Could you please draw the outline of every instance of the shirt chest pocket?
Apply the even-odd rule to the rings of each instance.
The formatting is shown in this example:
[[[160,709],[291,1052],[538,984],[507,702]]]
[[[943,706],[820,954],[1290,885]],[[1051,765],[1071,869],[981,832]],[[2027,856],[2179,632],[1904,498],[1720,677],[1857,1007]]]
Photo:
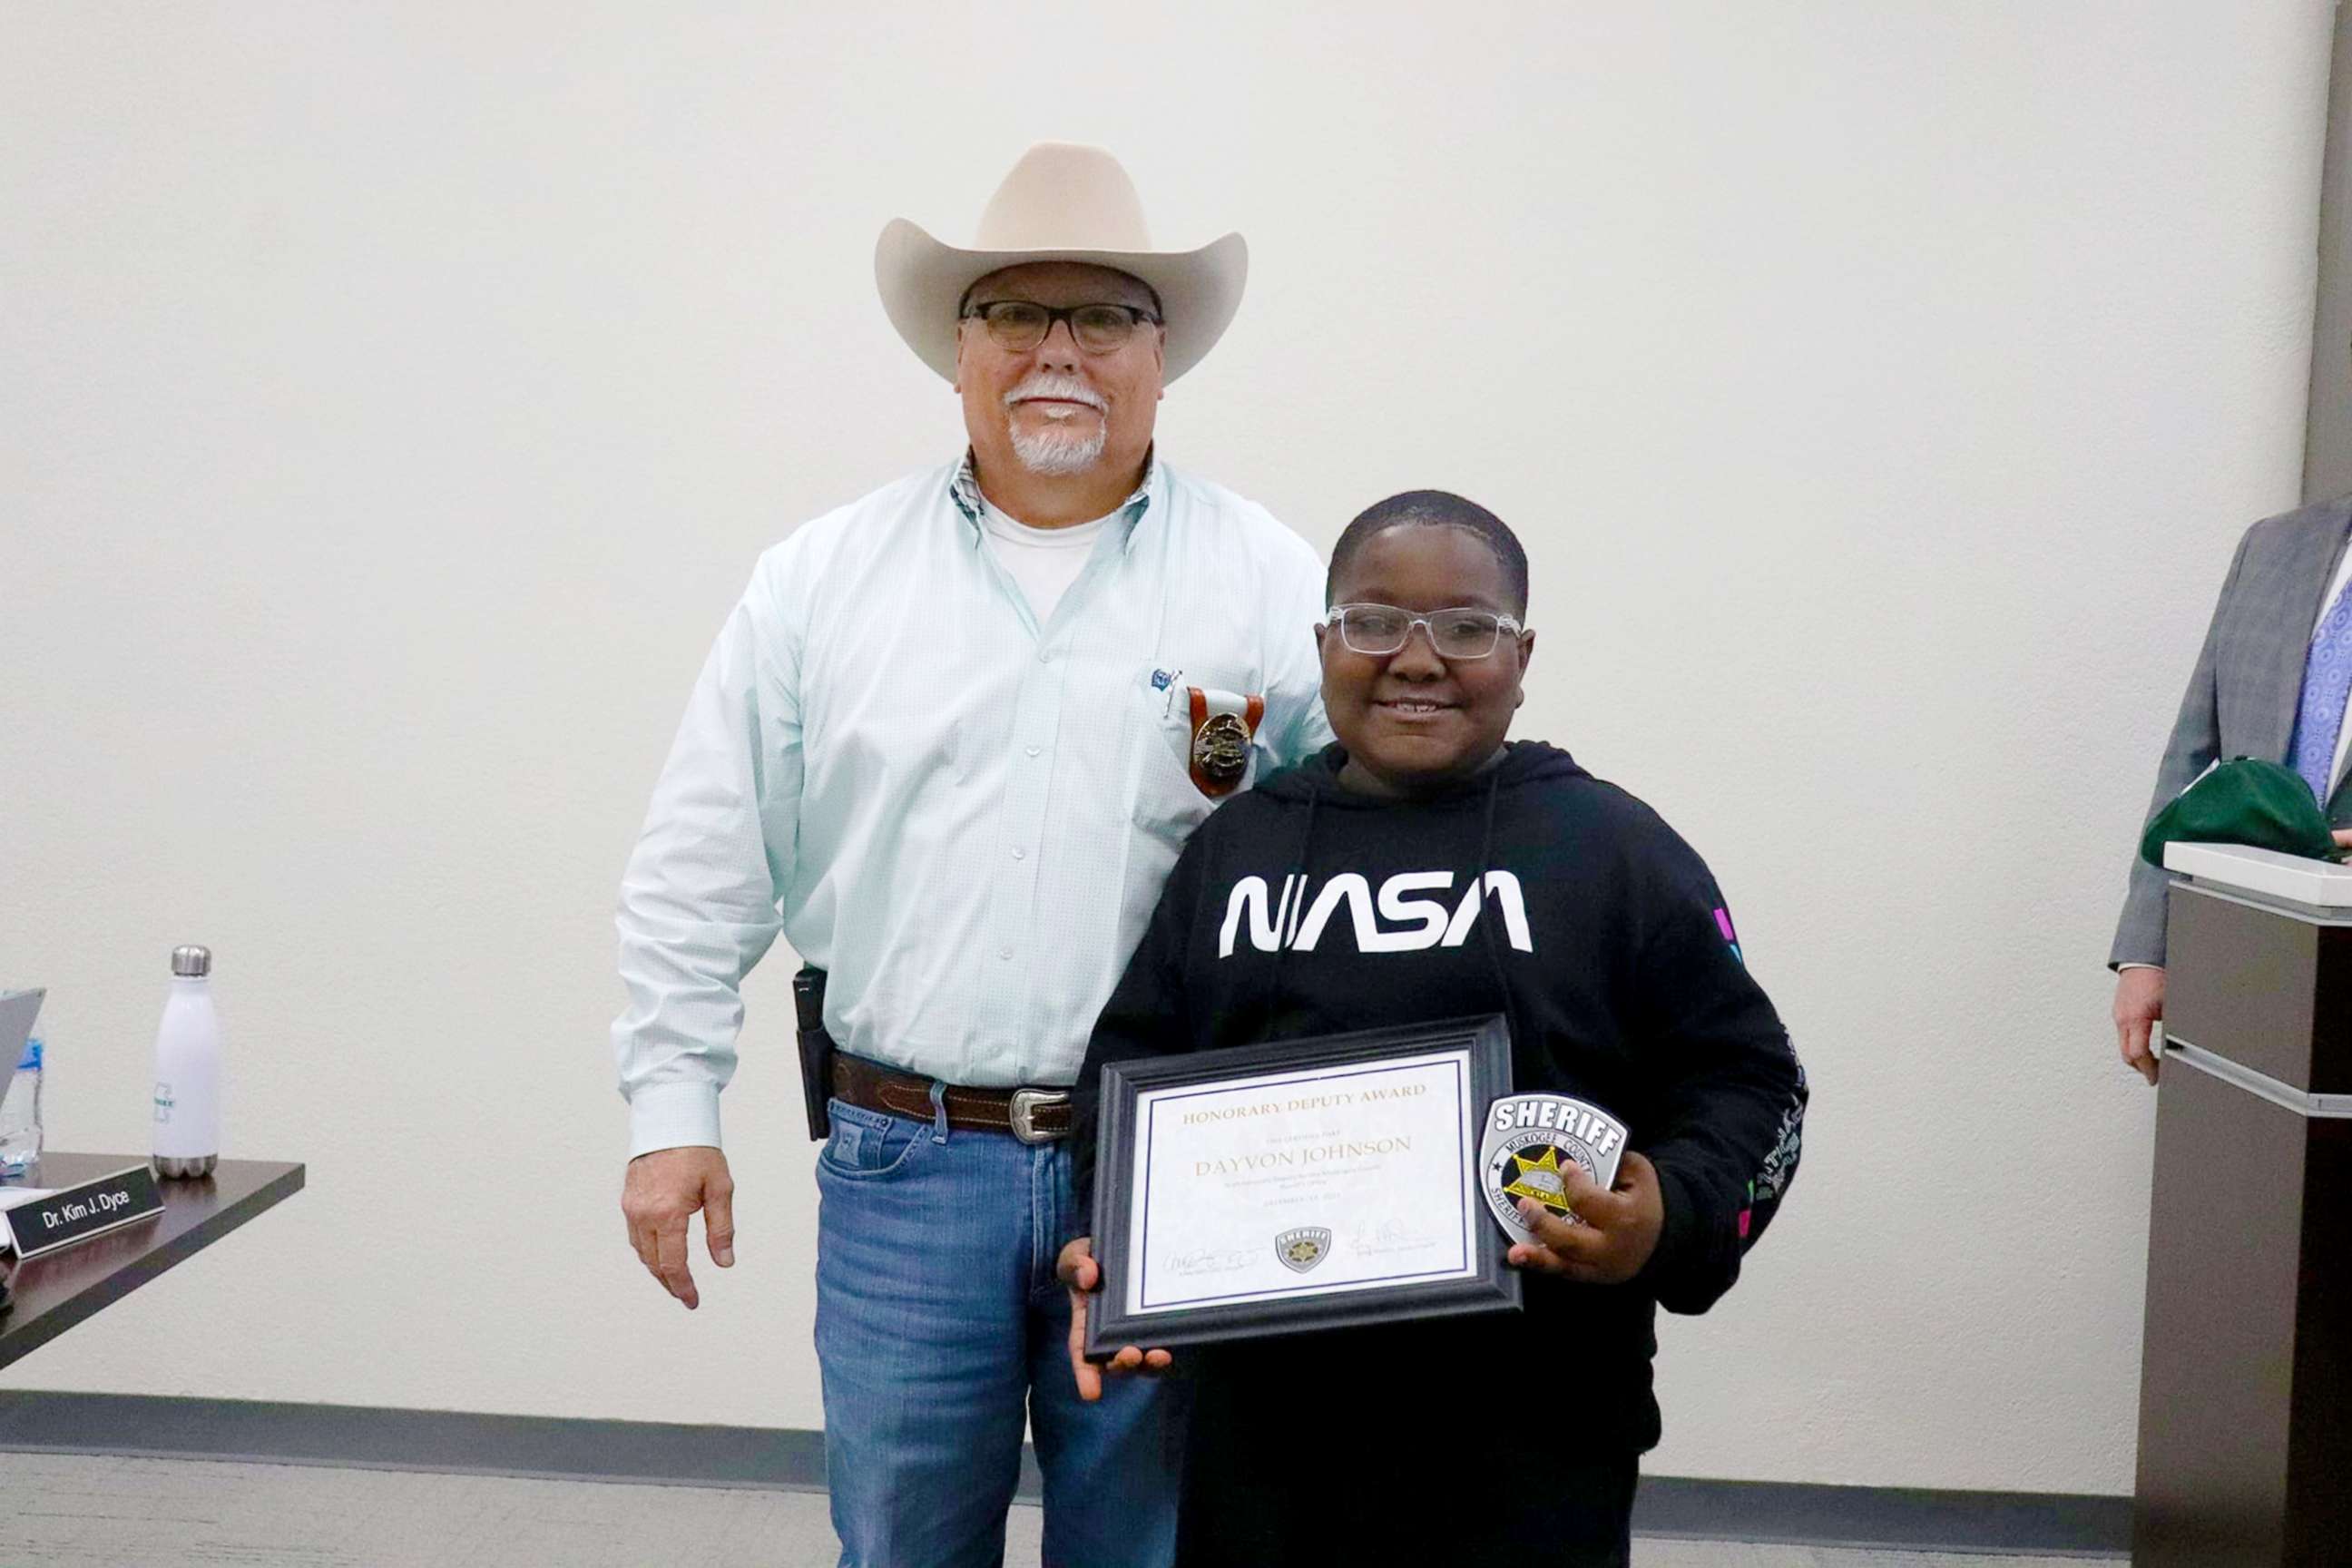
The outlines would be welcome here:
[[[1231,665],[1207,665],[1184,669],[1163,664],[1139,670],[1130,686],[1131,721],[1137,733],[1133,763],[1138,770],[1134,814],[1137,826],[1180,846],[1220,802],[1255,784],[1267,754],[1253,735],[1246,708],[1259,691],[1255,670]],[[1207,699],[1201,721],[1196,723],[1192,691],[1198,687]],[[1222,787],[1213,795],[1194,779],[1196,762],[1202,777]],[[1241,714],[1228,712],[1235,699],[1245,708]],[[1258,726],[1265,724],[1260,697]]]

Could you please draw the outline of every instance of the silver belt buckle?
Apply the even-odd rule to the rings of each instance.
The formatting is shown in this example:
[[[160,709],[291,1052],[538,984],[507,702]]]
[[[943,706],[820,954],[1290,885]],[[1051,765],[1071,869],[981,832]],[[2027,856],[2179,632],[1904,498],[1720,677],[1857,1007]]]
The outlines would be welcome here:
[[[1070,1096],[1064,1090],[1024,1088],[1013,1090],[1010,1100],[1009,1115],[1013,1133],[1022,1143],[1034,1145],[1054,1141],[1063,1135],[1057,1132],[1039,1132],[1034,1122],[1034,1114],[1039,1109],[1066,1104]]]

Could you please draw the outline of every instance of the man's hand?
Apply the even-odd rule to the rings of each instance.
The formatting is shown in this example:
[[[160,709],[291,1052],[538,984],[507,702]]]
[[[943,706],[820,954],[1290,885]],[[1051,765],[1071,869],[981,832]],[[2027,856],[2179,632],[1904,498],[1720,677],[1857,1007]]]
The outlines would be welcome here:
[[[2332,835],[2335,841],[2340,847],[2352,848],[2352,828],[2334,829]]]
[[[1057,1258],[1056,1273],[1069,1289],[1071,1300],[1070,1358],[1076,1383],[1082,1400],[1091,1402],[1102,1397],[1102,1372],[1126,1373],[1140,1368],[1159,1372],[1172,1364],[1172,1356],[1164,1349],[1143,1350],[1135,1346],[1123,1347],[1099,1369],[1084,1357],[1089,1295],[1100,1287],[1100,1268],[1091,1257],[1091,1237],[1075,1238],[1064,1247]]]
[[[1540,1204],[1522,1198],[1518,1209],[1539,1244],[1515,1243],[1507,1255],[1510,1265],[1587,1283],[1619,1284],[1634,1278],[1654,1253],[1664,1224],[1664,1205],[1654,1166],[1642,1154],[1627,1150],[1616,1175],[1614,1190],[1604,1191],[1575,1162],[1563,1162],[1560,1171],[1569,1208],[1583,1224],[1575,1224],[1553,1215]]]
[[[2161,967],[2137,966],[2119,970],[2113,1006],[2113,1019],[2117,1031],[2120,1053],[2124,1061],[2139,1072],[2150,1086],[2158,1082],[2158,1064],[2151,1047],[2151,1027],[2164,1016],[2165,971]]]
[[[688,1146],[652,1152],[632,1160],[627,1166],[622,1201],[630,1243],[646,1267],[670,1293],[690,1310],[698,1307],[698,1294],[688,1266],[688,1216],[700,1209],[704,1214],[707,1244],[713,1262],[722,1268],[733,1266],[732,1182],[724,1154],[716,1147]]]

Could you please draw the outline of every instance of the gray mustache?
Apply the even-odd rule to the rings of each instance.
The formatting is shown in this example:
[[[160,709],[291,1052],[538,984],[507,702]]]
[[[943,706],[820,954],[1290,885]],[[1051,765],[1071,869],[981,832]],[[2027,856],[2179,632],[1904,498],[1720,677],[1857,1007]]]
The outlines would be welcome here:
[[[1004,395],[1003,402],[1009,407],[1024,400],[1040,398],[1081,403],[1101,413],[1107,406],[1105,400],[1082,382],[1071,377],[1054,375],[1034,375]]]

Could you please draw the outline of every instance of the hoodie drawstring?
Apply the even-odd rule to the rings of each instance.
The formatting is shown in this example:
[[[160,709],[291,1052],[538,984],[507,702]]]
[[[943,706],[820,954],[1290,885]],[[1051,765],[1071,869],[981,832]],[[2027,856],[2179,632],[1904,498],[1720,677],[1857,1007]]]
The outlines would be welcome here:
[[[1488,899],[1487,873],[1491,870],[1491,858],[1496,807],[1503,768],[1496,767],[1488,787],[1480,850],[1473,873],[1477,881],[1475,896],[1480,901],[1477,920],[1492,974],[1498,990],[1501,1009],[1515,1048],[1520,1038],[1511,993],[1495,932],[1496,921],[1485,906]]]
[[[1325,780],[1306,768],[1296,776],[1307,792],[1307,807],[1296,854],[1276,900],[1276,947],[1264,988],[1264,1037],[1270,1037],[1281,995],[1280,978],[1292,929],[1303,919],[1305,910],[1293,905],[1288,893],[1295,882],[1298,905],[1306,899],[1306,874]],[[1499,1007],[1515,1043],[1518,1040],[1518,1021],[1495,931],[1496,921],[1485,906],[1490,895],[1486,878],[1490,867],[1500,785],[1507,769],[1499,765],[1490,769],[1478,858],[1473,868],[1474,895],[1480,902],[1477,921],[1490,972],[1497,990]]]
[[[1307,813],[1294,862],[1276,898],[1275,952],[1265,991],[1264,1024],[1269,1039],[1280,994],[1280,973],[1288,946],[1288,931],[1304,912],[1291,908],[1289,892],[1294,880],[1298,884],[1298,900],[1303,902],[1306,894],[1305,877],[1321,791],[1321,781],[1309,778]]]

